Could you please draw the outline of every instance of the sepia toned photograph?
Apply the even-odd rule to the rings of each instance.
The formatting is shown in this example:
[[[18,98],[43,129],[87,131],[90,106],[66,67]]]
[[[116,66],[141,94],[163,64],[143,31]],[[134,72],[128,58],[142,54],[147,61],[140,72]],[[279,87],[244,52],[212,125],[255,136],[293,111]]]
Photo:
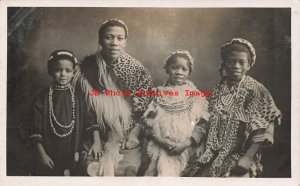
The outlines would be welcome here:
[[[185,177],[206,178],[210,177],[227,178],[291,178],[291,48],[291,8],[254,8],[126,7],[7,7],[7,65],[6,176],[74,176]]]

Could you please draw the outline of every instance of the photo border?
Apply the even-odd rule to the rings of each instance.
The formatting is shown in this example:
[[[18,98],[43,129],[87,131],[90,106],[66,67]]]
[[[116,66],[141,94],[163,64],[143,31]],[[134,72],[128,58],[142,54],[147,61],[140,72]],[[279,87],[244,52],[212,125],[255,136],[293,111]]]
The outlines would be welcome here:
[[[123,185],[188,185],[240,185],[261,185],[266,184],[274,186],[279,185],[300,185],[300,152],[300,124],[299,112],[300,90],[299,86],[300,80],[299,74],[300,68],[300,49],[299,44],[300,38],[300,34],[299,30],[300,26],[300,0],[280,0],[276,1],[266,0],[261,1],[257,0],[247,1],[238,0],[208,1],[209,0],[201,1],[192,0],[182,1],[169,0],[163,1],[156,0],[148,1],[144,0],[112,1],[107,0],[99,1],[94,0],[78,1],[66,0],[62,1],[48,0],[2,0],[0,3],[0,21],[1,25],[0,34],[0,58],[0,90],[1,88],[0,97],[0,111],[2,114],[0,118],[1,127],[0,134],[0,184],[3,185],[68,185]],[[170,178],[164,177],[106,177],[54,177],[6,176],[6,121],[7,71],[7,7],[137,7],[144,8],[149,7],[172,8],[250,8],[266,7],[279,8],[291,8],[291,63],[291,90],[292,88],[291,97],[292,102],[291,115],[291,178],[258,178],[254,179],[246,178],[190,178],[174,177]]]

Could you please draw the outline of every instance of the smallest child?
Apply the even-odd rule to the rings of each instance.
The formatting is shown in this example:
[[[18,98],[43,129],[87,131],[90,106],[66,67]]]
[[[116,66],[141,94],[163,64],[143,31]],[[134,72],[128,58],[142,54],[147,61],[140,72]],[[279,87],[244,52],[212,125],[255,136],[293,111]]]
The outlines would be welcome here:
[[[80,98],[75,95],[74,88],[69,84],[74,75],[74,71],[77,63],[77,59],[72,52],[65,50],[57,50],[50,54],[48,61],[48,73],[53,78],[53,82],[51,86],[43,91],[34,99],[31,113],[32,117],[30,122],[31,126],[31,130],[29,138],[30,141],[36,149],[38,159],[36,167],[36,174],[43,176],[66,176],[75,175],[75,165],[79,158],[79,153],[78,153],[81,141],[82,121],[82,111],[80,111],[81,105],[78,98]]]
[[[209,117],[208,108],[208,103],[204,97],[196,96],[185,96],[185,90],[194,91],[198,91],[194,84],[187,79],[192,71],[193,70],[194,60],[187,50],[177,50],[171,53],[164,66],[166,72],[169,76],[167,83],[163,86],[156,87],[156,90],[163,92],[178,92],[178,94],[171,96],[163,95],[155,97],[149,105],[144,115],[144,120],[146,127],[146,134],[148,137],[147,150],[147,154],[150,160],[150,164],[146,169],[145,176],[179,176],[184,169],[191,154],[192,147],[198,146],[202,143],[204,135],[206,132],[206,123]]]

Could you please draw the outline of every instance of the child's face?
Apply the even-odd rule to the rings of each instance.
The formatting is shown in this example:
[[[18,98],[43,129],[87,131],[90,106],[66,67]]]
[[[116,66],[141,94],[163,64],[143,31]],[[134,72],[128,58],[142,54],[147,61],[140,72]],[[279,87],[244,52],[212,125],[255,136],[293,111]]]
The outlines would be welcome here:
[[[65,85],[69,83],[72,79],[74,75],[74,64],[70,61],[66,59],[61,59],[57,61],[57,65],[54,68],[54,72],[53,70],[52,76],[55,82],[56,83],[60,85]]]
[[[183,84],[189,75],[189,64],[188,60],[183,57],[176,57],[172,63],[169,66],[167,70],[167,71],[169,75],[169,81],[172,81],[170,82],[176,85],[180,85]]]
[[[248,53],[247,52],[237,51],[232,51],[226,59],[225,62],[225,69],[229,79],[232,80],[236,81],[241,80],[246,73],[250,68],[248,57]]]
[[[110,26],[105,29],[105,32],[103,36],[100,41],[100,45],[102,46],[102,51],[105,56],[109,58],[109,60],[116,60],[121,54],[126,45],[126,41],[125,32],[124,28],[123,28],[119,26]]]

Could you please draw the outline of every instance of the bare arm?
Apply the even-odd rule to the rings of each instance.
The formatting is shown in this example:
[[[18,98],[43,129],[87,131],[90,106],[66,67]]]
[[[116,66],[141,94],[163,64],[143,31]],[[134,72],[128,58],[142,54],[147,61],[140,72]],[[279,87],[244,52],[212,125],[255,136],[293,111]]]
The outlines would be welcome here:
[[[94,153],[94,158],[97,159],[101,159],[99,158],[103,155],[101,154],[102,152],[102,148],[100,139],[100,135],[99,130],[94,130],[93,133],[93,143],[90,149],[88,154],[90,155],[90,154]]]
[[[244,155],[240,158],[236,167],[231,171],[232,175],[236,175],[238,176],[246,174],[249,170],[251,166],[251,164],[255,155],[258,151],[262,145],[262,142],[257,142],[259,143],[252,143]]]
[[[53,169],[54,165],[54,164],[53,160],[49,157],[44,148],[42,144],[41,143],[37,143],[36,145],[39,156],[41,159],[41,161],[42,165],[51,169]]]
[[[41,155],[46,154],[45,150],[42,144],[41,143],[37,143],[36,146],[39,154]]]
[[[255,143],[251,144],[251,145],[246,152],[244,156],[248,157],[249,159],[253,160],[253,159],[255,155],[258,151],[262,145],[262,144],[260,141],[259,143]]]

